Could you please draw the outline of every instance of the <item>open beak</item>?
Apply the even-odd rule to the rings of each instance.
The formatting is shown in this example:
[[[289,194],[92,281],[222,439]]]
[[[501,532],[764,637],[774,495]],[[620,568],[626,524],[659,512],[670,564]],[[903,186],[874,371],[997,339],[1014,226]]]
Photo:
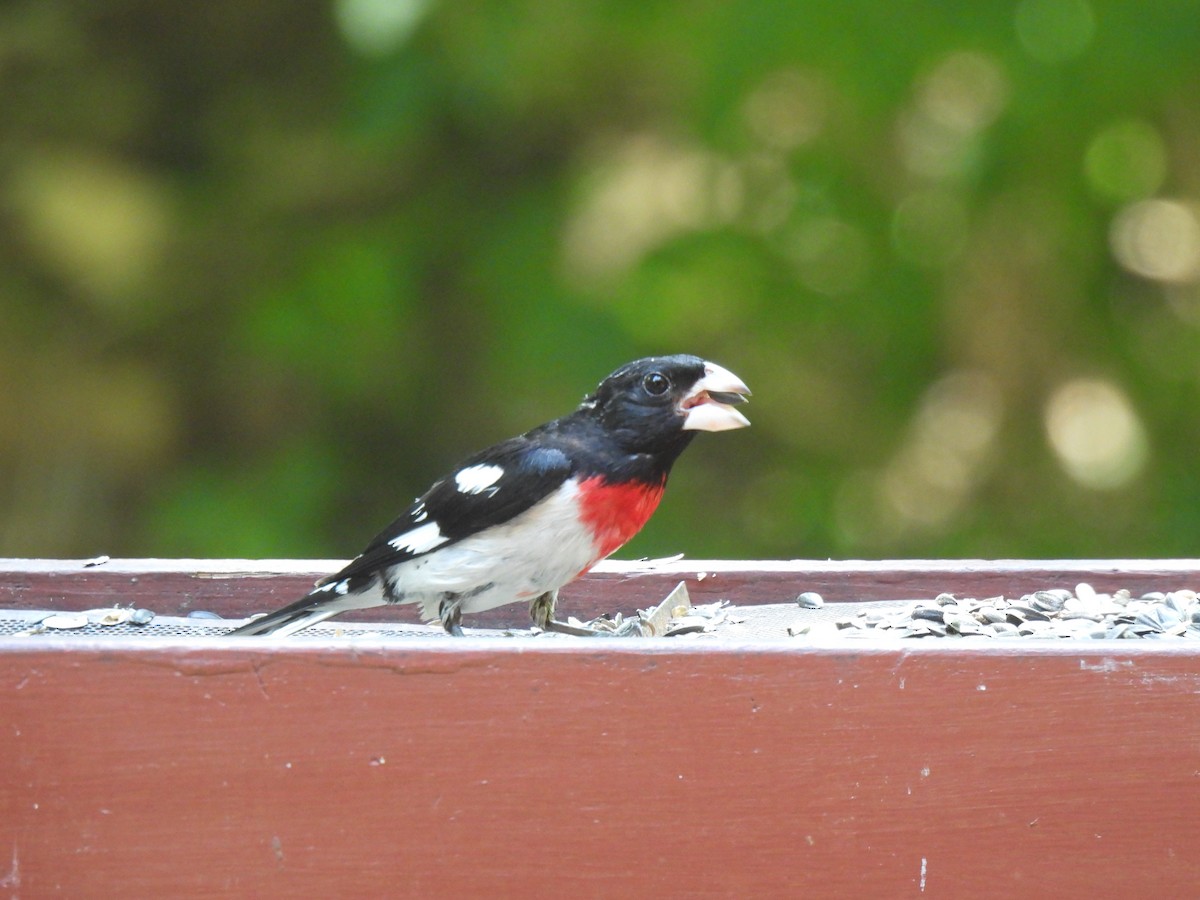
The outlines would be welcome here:
[[[705,362],[705,373],[693,386],[691,390],[681,401],[679,407],[685,418],[683,430],[719,431],[730,430],[750,426],[749,420],[733,407],[746,401],[751,391],[736,375],[722,367],[710,362]]]

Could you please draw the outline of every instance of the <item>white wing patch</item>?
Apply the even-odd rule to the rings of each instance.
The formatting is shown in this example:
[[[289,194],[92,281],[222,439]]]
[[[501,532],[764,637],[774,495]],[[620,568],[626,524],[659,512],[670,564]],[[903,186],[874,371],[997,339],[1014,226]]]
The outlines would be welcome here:
[[[465,494],[478,494],[487,492],[488,496],[494,495],[498,489],[492,486],[505,474],[503,468],[497,465],[485,464],[477,464],[461,470],[455,476],[455,480],[458,490]]]
[[[332,592],[338,595],[344,595],[348,592],[349,584],[348,578],[326,584],[314,589],[311,593]]]
[[[430,522],[405,532],[389,541],[388,544],[398,551],[419,554],[427,552],[445,543],[447,539],[441,532],[436,522]]]

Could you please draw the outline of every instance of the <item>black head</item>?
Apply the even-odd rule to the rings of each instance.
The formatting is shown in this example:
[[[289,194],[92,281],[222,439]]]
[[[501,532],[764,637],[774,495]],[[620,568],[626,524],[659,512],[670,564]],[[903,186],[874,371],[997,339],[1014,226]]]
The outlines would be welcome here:
[[[750,391],[745,384],[728,370],[695,356],[681,355],[642,358],[618,369],[602,381],[595,392],[586,398],[580,409],[598,421],[627,453],[665,454],[672,459],[687,445],[697,430],[716,431],[744,427],[750,424],[732,405],[743,402]]]

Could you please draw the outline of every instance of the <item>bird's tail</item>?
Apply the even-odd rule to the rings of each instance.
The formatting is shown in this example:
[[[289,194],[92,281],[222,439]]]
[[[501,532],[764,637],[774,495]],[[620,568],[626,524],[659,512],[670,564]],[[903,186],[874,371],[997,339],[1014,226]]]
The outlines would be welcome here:
[[[266,615],[255,618],[229,632],[227,636],[245,636],[264,635],[287,636],[350,609],[368,608],[379,604],[380,600],[358,593],[351,593],[346,590],[348,580],[325,583],[298,600]]]

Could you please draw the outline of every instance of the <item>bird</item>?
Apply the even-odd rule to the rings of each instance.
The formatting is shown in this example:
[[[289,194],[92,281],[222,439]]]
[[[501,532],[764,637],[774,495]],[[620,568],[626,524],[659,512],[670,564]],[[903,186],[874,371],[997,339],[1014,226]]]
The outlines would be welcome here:
[[[640,358],[613,371],[570,413],[470,456],[433,484],[341,570],[320,580],[305,597],[232,630],[230,635],[288,635],[346,611],[395,604],[416,604],[425,622],[439,622],[451,635],[462,635],[462,616],[528,600],[535,627],[577,635],[595,632],[553,618],[559,589],[617,550],[639,532],[660,503],[672,465],[699,431],[720,432],[750,425],[736,406],[747,401],[751,390],[730,370],[691,354]]]

